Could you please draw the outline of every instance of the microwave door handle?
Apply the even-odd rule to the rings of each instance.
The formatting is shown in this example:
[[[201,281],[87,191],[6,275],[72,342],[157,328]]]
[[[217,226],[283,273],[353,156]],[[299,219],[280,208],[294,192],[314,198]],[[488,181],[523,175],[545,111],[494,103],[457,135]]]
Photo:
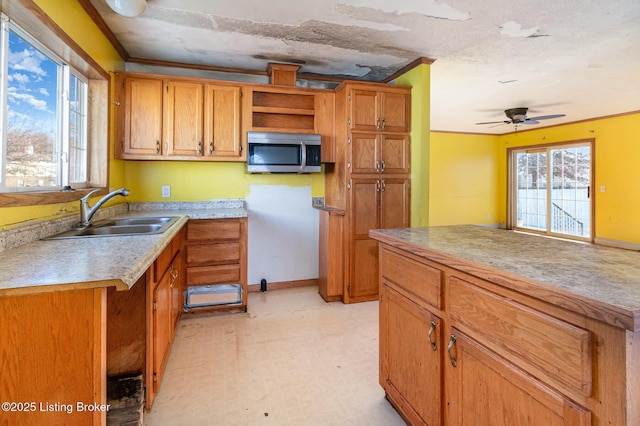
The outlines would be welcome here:
[[[306,167],[306,146],[305,142],[301,142],[301,170],[303,173]]]

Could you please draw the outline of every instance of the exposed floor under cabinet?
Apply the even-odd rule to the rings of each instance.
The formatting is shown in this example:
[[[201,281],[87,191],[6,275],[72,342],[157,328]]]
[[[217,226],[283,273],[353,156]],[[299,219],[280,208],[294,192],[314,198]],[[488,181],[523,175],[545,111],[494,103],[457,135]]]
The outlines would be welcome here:
[[[384,393],[378,382],[378,301],[357,304],[325,303],[319,295],[317,286],[249,293],[248,313],[188,317],[180,320],[162,384],[151,411],[144,413],[144,425],[190,424],[233,425],[405,425],[403,421],[384,397]]]

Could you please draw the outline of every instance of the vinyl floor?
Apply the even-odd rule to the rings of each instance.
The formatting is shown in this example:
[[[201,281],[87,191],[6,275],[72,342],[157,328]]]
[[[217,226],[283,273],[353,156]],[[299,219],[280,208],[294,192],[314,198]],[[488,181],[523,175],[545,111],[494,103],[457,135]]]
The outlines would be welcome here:
[[[184,318],[180,320],[162,383],[151,411],[144,413],[144,425],[162,425],[380,425],[389,426],[405,424],[386,399],[378,381],[378,301],[347,305],[340,302],[324,303],[316,286],[276,290],[249,294],[247,313]]]

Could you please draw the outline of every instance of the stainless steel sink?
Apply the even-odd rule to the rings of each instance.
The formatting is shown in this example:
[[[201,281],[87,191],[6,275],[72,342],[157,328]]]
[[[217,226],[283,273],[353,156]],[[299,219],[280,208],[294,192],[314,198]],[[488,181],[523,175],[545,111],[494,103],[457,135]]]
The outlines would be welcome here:
[[[44,239],[63,239],[93,237],[140,235],[158,234],[164,232],[178,220],[180,216],[164,216],[162,217],[146,217],[118,218],[106,219],[94,222],[89,227],[81,229],[75,229],[51,236]]]

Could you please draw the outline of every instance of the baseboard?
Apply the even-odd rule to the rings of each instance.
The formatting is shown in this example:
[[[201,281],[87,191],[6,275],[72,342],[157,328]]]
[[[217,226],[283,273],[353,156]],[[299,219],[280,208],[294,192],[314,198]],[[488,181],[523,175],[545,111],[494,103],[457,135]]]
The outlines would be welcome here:
[[[300,287],[311,286],[318,286],[318,279],[316,278],[314,279],[299,280],[287,281],[279,282],[267,283],[267,290],[275,290],[280,289]],[[260,292],[261,284],[248,284],[248,292]]]
[[[594,244],[601,245],[611,247],[619,248],[636,251],[640,251],[640,243],[636,243],[624,241],[601,238],[596,237],[594,240]]]

